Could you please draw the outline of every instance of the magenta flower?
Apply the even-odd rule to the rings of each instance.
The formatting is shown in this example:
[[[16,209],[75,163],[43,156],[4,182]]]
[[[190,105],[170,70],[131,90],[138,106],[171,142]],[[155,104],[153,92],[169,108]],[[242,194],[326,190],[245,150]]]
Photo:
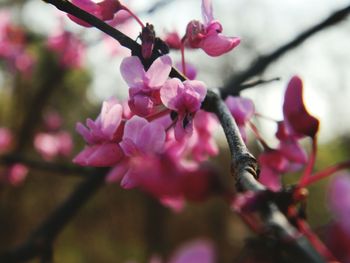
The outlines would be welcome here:
[[[177,112],[178,116],[175,128],[175,138],[178,140],[182,140],[186,134],[192,134],[193,129],[193,125],[192,121],[195,113],[199,110],[207,92],[205,84],[203,82],[194,80],[187,80],[183,82],[176,78],[174,78],[165,82],[164,86],[160,89],[160,96],[163,103],[166,107],[172,110]]]
[[[104,21],[108,21],[113,19],[115,14],[120,10],[123,8],[123,7],[118,0],[104,0],[97,3],[91,0],[72,0],[71,2],[75,5],[87,12],[91,14]],[[91,25],[84,21],[83,21],[72,15],[68,14],[68,16],[71,20],[80,25],[83,26],[87,27],[91,27]]]
[[[191,153],[195,161],[201,162],[207,160],[209,156],[216,156],[219,152],[219,150],[214,137],[214,131],[218,124],[217,120],[213,114],[200,110],[196,114],[193,121],[194,125],[194,129],[193,136],[190,137],[188,142],[189,146],[187,146],[191,149]]]
[[[85,51],[85,47],[79,39],[75,37],[73,33],[65,31],[63,29],[48,38],[47,43],[48,48],[56,53],[60,63],[63,67],[68,68],[79,68],[81,65],[82,59],[84,55]]]
[[[239,128],[241,134],[244,141],[246,141],[247,137],[245,129],[247,123],[248,123],[255,113],[255,109],[253,101],[247,98],[239,97],[228,96],[225,102],[236,122]]]
[[[350,223],[349,219],[350,213],[350,174],[346,173],[342,173],[344,174],[339,174],[334,177],[330,184],[329,189],[328,195],[329,205],[331,210],[335,216],[335,218],[339,224],[347,234],[350,238]]]
[[[27,46],[26,34],[22,28],[11,23],[11,14],[7,11],[1,11],[0,14],[0,58],[4,59],[8,65],[10,70],[14,71],[18,71],[23,73],[30,76],[34,63],[34,59],[28,51]]]
[[[220,22],[214,19],[213,14],[212,4],[211,0],[202,0],[202,13],[204,24],[198,21],[194,20],[190,22],[187,26],[186,33],[186,40],[190,47],[195,48],[200,48],[205,51],[208,55],[213,56],[219,56],[230,51],[237,46],[240,42],[240,38],[236,37],[227,37],[220,33],[223,31],[222,26]]]
[[[58,156],[62,156],[66,157],[70,155],[73,147],[73,144],[71,136],[68,132],[60,131],[61,132],[49,133],[39,133],[35,135],[34,141],[34,145],[36,149],[45,160],[51,160]]]
[[[155,60],[146,73],[139,58],[135,56],[124,58],[120,68],[122,76],[129,86],[129,105],[131,110],[136,114],[142,116],[146,116],[157,112],[157,107],[162,106],[159,94],[160,89],[168,78],[171,68],[172,63],[169,56],[162,56]]]
[[[298,76],[294,76],[290,81],[287,87],[285,94],[283,108],[283,113],[286,127],[290,133],[297,137],[309,136],[313,138],[315,137],[319,127],[319,121],[314,117],[308,113],[304,104],[302,95],[303,89],[302,80]]]
[[[3,127],[1,128],[0,126],[0,153],[5,152],[7,152],[10,148],[12,144],[13,138],[11,131],[8,129]]]
[[[158,187],[163,184],[158,182],[164,177],[163,174],[167,174],[164,169],[158,155],[163,152],[166,137],[166,133],[163,126],[155,122],[149,122],[145,119],[138,116],[134,116],[126,122],[123,137],[120,146],[128,158],[128,160],[121,165],[127,166],[127,168],[123,170],[126,172],[121,181],[121,186],[124,188],[132,188],[141,185],[150,192],[157,191],[166,191],[169,189],[162,187]],[[155,183],[157,187],[152,188]]]
[[[103,102],[101,113],[95,121],[87,118],[86,127],[82,123],[77,123],[76,129],[83,137],[88,144],[74,159],[73,162],[85,166],[95,166],[99,167],[108,166],[112,166],[118,163],[122,159],[124,155],[122,150],[118,144],[121,139],[123,130],[122,115],[123,111],[122,106],[113,99],[109,99],[111,100]]]
[[[169,261],[169,263],[213,263],[217,260],[215,260],[215,255],[214,248],[212,243],[206,240],[197,240],[186,244],[179,248],[174,254]]]

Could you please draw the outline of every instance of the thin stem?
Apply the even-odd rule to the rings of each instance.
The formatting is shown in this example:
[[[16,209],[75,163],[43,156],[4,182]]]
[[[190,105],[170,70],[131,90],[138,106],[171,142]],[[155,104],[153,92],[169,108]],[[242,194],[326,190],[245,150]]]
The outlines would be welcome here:
[[[306,187],[312,184],[337,172],[344,169],[350,168],[350,160],[343,162],[327,168],[321,171],[314,174],[303,180],[304,181],[299,184],[299,187]]]
[[[130,9],[123,5],[122,8],[124,10],[130,14],[137,22],[141,27],[142,28],[144,28],[145,27],[143,23],[138,17],[137,15],[133,13]]]
[[[312,140],[312,151],[309,160],[302,176],[299,181],[299,186],[302,185],[304,185],[304,181],[308,179],[311,175],[315,164],[317,152],[317,137],[315,136]]]
[[[181,41],[181,58],[182,68],[182,72],[186,77],[186,69],[185,54],[185,48],[184,39],[185,39],[184,37]]]

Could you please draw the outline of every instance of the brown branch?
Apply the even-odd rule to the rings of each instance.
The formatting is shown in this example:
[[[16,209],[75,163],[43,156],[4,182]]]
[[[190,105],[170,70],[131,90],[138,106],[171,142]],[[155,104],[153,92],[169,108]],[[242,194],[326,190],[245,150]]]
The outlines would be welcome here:
[[[237,189],[244,191],[262,192],[267,190],[266,187],[257,181],[259,171],[257,161],[247,148],[243,141],[236,123],[223,100],[216,93],[209,91],[203,104],[203,109],[216,114],[222,126],[231,152],[231,174],[236,177]],[[278,240],[284,243],[287,250],[297,262],[326,262],[310,244],[304,235],[303,237],[296,228],[292,226],[284,215],[273,202],[269,201],[260,212],[265,224],[266,235],[272,235]]]
[[[342,21],[349,15],[350,11],[350,5],[344,8],[337,11],[332,14],[326,19],[306,30],[300,34],[290,41],[281,46],[271,53],[262,56],[258,58],[244,71],[231,77],[220,91],[222,99],[225,99],[229,95],[237,96],[245,87],[241,85],[243,83],[248,80],[252,77],[260,74],[264,72],[269,65],[278,60],[281,56],[285,54],[289,51],[297,47],[310,37],[321,31]]]

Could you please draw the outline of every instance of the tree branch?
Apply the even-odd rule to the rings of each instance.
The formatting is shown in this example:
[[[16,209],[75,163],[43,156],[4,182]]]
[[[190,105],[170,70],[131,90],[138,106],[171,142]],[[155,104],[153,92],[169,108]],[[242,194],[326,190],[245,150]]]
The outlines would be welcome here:
[[[306,30],[300,34],[290,41],[281,46],[271,53],[260,57],[255,60],[250,67],[244,71],[231,77],[220,91],[221,97],[224,99],[229,95],[237,96],[243,89],[248,88],[240,85],[252,77],[257,75],[263,73],[270,64],[277,60],[283,55],[289,51],[297,47],[310,37],[321,31],[342,21],[349,15],[350,11],[350,5],[344,8],[337,11],[332,14],[326,19]]]
[[[256,180],[259,172],[257,162],[253,155],[248,150],[242,139],[237,125],[226,105],[216,92],[209,91],[203,104],[203,109],[216,114],[222,126],[231,152],[231,174],[236,177],[237,189],[244,191],[262,192],[267,190],[266,187]],[[264,208],[259,212],[264,220],[266,232],[265,234],[274,236],[278,240],[284,242],[286,248],[297,262],[326,262],[313,247],[308,241],[305,236],[302,236],[296,228],[292,226],[284,215],[273,202],[269,201]]]

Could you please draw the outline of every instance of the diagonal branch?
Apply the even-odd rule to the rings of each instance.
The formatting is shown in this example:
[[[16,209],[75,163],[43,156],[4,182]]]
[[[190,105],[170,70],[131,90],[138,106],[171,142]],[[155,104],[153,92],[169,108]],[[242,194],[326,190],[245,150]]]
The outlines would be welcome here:
[[[262,56],[256,59],[248,69],[238,74],[232,76],[227,82],[221,90],[220,88],[221,97],[224,99],[229,95],[237,96],[245,87],[240,85],[251,78],[264,72],[268,66],[277,60],[283,55],[289,51],[297,47],[310,37],[321,31],[342,21],[349,15],[350,11],[350,5],[344,8],[337,11],[332,14],[327,18],[319,23],[306,30],[300,34],[290,41],[281,46],[271,53]]]

